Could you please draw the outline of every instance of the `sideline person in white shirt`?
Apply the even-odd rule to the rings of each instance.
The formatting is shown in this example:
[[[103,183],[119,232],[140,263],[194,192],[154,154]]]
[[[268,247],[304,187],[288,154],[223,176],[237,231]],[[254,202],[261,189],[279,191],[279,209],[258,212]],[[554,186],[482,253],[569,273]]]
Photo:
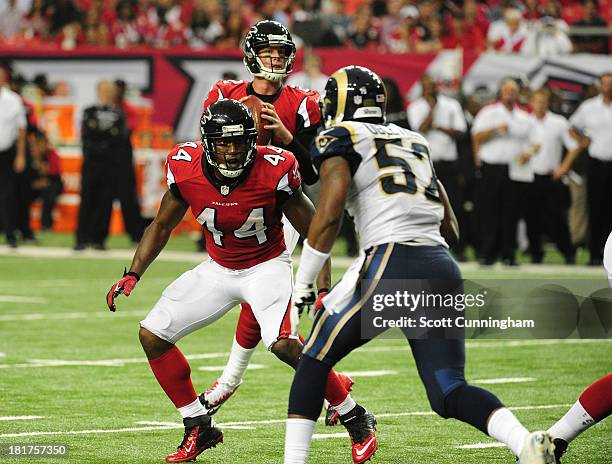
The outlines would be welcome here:
[[[15,225],[14,197],[16,174],[24,170],[26,161],[25,154],[26,132],[26,110],[20,96],[8,87],[8,71],[0,66],[0,125],[0,220],[3,225],[8,245],[16,248]]]
[[[482,241],[480,253],[480,262],[484,265],[492,265],[500,255],[506,265],[515,265],[516,235],[516,210],[514,186],[509,176],[509,165],[522,154],[532,126],[530,116],[518,106],[519,86],[513,78],[505,78],[500,82],[499,100],[482,108],[475,118],[472,128],[475,166],[480,168],[481,173],[480,190],[478,202]]]
[[[612,70],[601,76],[601,94],[582,103],[570,119],[571,126],[590,139],[588,148],[589,158],[587,173],[587,200],[589,212],[589,237],[590,265],[598,266],[602,264],[603,256],[603,250],[607,234],[612,228]]]
[[[430,75],[425,75],[421,78],[422,96],[410,104],[407,109],[408,119],[411,128],[421,133],[429,143],[436,176],[444,185],[452,204],[453,209],[458,212],[461,208],[462,196],[459,190],[459,176],[457,141],[464,135],[467,129],[467,125],[462,107],[457,100],[440,94],[436,83]],[[454,253],[462,254],[464,245],[459,242],[453,249]]]
[[[543,259],[542,237],[545,233],[556,245],[568,264],[575,264],[575,250],[571,242],[568,221],[568,211],[570,198],[568,189],[558,176],[560,167],[564,159],[563,155],[567,151],[565,159],[574,159],[582,149],[571,135],[569,122],[563,116],[553,113],[549,109],[550,94],[546,88],[533,92],[530,102],[533,112],[532,118],[534,126],[530,136],[530,144],[537,149],[525,153],[521,159],[525,162],[529,162],[534,173],[533,187],[525,204],[527,209],[526,219],[530,253],[533,263],[541,263]]]

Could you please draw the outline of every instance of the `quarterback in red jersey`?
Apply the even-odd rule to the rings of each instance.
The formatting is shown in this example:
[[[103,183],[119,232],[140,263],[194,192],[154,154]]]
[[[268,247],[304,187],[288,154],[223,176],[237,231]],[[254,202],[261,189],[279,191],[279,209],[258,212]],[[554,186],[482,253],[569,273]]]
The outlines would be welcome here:
[[[265,103],[261,113],[262,120],[269,123],[263,127],[272,132],[274,145],[285,148],[295,154],[303,181],[307,184],[316,183],[317,177],[311,163],[309,150],[318,128],[321,118],[319,95],[316,91],[303,89],[282,83],[292,70],[296,48],[288,30],[278,22],[266,20],[257,23],[248,32],[244,41],[244,64],[253,76],[253,81],[222,80],[214,84],[204,102],[204,111],[215,101],[224,98],[242,99],[253,94]],[[250,306],[243,303],[229,360],[221,376],[202,396],[208,412],[213,415],[239,386],[252,355],[261,339],[260,328]],[[352,385],[352,379],[344,377],[337,391],[332,391],[328,398],[333,407],[345,401],[351,402],[348,393]],[[299,238],[297,231],[283,218],[285,243],[291,255]],[[329,288],[331,282],[318,279],[317,284],[320,300]],[[326,424],[331,425],[337,422],[338,414],[334,408],[329,408]]]
[[[156,379],[181,414],[185,427],[184,437],[176,452],[165,457],[167,462],[193,461],[199,454],[221,442],[224,436],[201,403],[192,384],[189,364],[175,343],[193,331],[211,324],[239,303],[246,301],[250,303],[265,344],[279,359],[295,367],[298,362],[302,347],[297,335],[298,310],[291,305],[292,267],[283,236],[282,213],[302,233],[306,233],[314,211],[313,205],[302,192],[297,160],[290,152],[274,147],[256,147],[257,132],[250,112],[241,102],[225,98],[210,106],[201,118],[202,142],[189,142],[178,145],[167,156],[166,171],[169,191],[165,194],[155,219],[147,229],[135,253],[130,269],[107,293],[107,306],[115,311],[115,298],[122,293],[129,295],[145,271],[166,244],[173,229],[189,208],[206,231],[208,259],[182,275],[166,288],[158,301],[140,325],[140,340]],[[339,382],[337,375],[331,372],[329,385]],[[329,265],[322,273],[329,280]]]

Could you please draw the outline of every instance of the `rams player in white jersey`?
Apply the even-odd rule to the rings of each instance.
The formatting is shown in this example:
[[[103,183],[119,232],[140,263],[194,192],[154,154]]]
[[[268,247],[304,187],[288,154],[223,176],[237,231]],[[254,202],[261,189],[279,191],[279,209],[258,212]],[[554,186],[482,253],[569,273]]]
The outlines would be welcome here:
[[[321,187],[315,216],[310,226],[294,288],[294,305],[308,307],[315,301],[313,282],[328,257],[339,228],[344,208],[353,216],[360,239],[361,255],[326,297],[305,346],[290,392],[285,445],[285,464],[306,463],[315,422],[321,411],[325,382],[331,367],[352,351],[367,342],[361,335],[361,313],[372,303],[371,296],[381,282],[390,279],[433,279],[461,284],[460,270],[448,251],[447,241],[458,238],[457,225],[447,197],[433,170],[428,143],[421,135],[385,122],[386,93],[381,78],[364,67],[349,66],[334,73],[327,82],[323,111],[326,127],[317,137],[312,149],[313,163],[320,173]],[[492,392],[467,384],[464,374],[465,352],[463,338],[411,338],[406,334],[432,409],[444,418],[454,418],[467,423],[507,445],[519,459],[520,464],[554,464],[554,447],[547,432],[530,433]],[[373,416],[356,404],[351,412],[339,417],[350,433],[353,444],[353,461],[360,464],[371,458],[376,450],[376,422]]]

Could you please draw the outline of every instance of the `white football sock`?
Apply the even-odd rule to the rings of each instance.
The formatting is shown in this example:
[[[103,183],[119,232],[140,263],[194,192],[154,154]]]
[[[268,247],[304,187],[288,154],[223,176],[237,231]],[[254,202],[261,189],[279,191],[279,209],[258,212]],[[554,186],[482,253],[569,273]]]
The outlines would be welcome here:
[[[523,448],[525,438],[529,435],[529,431],[523,426],[509,409],[505,408],[500,408],[492,413],[488,421],[487,430],[489,436],[505,444],[513,451],[516,456],[519,456]]]
[[[564,440],[568,443],[585,430],[596,423],[595,421],[584,408],[578,400],[561,419],[548,430],[548,432],[552,438],[560,438]]]
[[[309,449],[316,422],[309,419],[293,418],[287,419],[285,442],[285,447],[284,464],[303,464],[307,463]]]
[[[206,410],[200,402],[197,397],[195,401],[185,406],[178,408],[179,413],[180,413],[182,418],[194,417],[206,414]]]
[[[341,416],[346,414],[350,412],[351,410],[355,408],[356,404],[356,403],[349,394],[347,396],[341,403],[334,407],[336,410]]]
[[[234,338],[232,347],[229,359],[220,378],[220,382],[228,384],[233,387],[237,386],[241,383],[244,373],[256,348],[248,349],[242,347]]]

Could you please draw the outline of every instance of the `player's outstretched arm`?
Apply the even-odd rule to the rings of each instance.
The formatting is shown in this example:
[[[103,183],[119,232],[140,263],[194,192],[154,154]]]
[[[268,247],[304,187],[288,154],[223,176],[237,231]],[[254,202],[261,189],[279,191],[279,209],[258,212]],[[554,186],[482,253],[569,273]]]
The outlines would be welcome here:
[[[188,208],[187,204],[174,196],[170,191],[167,191],[162,199],[158,212],[154,220],[145,230],[143,237],[138,246],[135,253],[130,270],[141,276],[166,245],[172,231],[180,222]]]
[[[444,188],[443,184],[438,179],[438,187],[444,207],[444,217],[440,227],[440,231],[443,237],[449,245],[455,244],[459,239],[459,234],[460,234],[458,222],[449,200],[447,193]]]
[[[343,158],[338,155],[323,161],[319,169],[320,177],[320,189],[316,213],[313,219],[308,232],[308,242],[311,247],[322,253],[330,253],[341,225],[345,204],[352,178],[349,163]]]
[[[132,263],[129,272],[124,272],[123,278],[113,286],[107,294],[106,299],[107,305],[112,312],[116,311],[115,298],[122,293],[128,296],[144,272],[159,254],[166,244],[172,231],[180,221],[186,212],[188,205],[174,196],[169,190],[162,199],[159,210],[154,220],[146,229],[134,255]]]
[[[304,244],[301,259],[300,266],[296,275],[293,296],[293,303],[300,312],[310,308],[315,302],[313,283],[317,275],[329,260],[329,255],[342,221],[343,211],[351,180],[351,174],[348,162],[339,156],[334,156],[323,161],[320,168],[321,185],[316,212],[308,230],[308,237]]]
[[[308,234],[310,224],[315,214],[315,208],[310,199],[305,195],[300,187],[282,206],[283,212],[290,222],[302,237],[306,238]],[[328,258],[323,268],[317,277],[317,288],[320,290],[328,290],[331,285],[331,263]]]

